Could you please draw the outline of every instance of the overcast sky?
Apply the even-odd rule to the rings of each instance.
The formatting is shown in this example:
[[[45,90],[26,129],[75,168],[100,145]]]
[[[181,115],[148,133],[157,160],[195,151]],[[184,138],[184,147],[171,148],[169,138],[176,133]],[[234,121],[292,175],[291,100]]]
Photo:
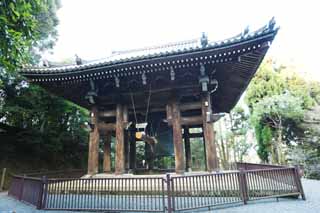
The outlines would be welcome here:
[[[111,51],[128,49],[191,39],[200,37],[202,32],[206,32],[210,40],[222,39],[233,36],[241,32],[248,24],[251,30],[255,30],[268,22],[274,15],[277,23],[281,28],[268,54],[278,58],[283,61],[292,61],[302,67],[303,71],[308,73],[319,80],[318,67],[320,44],[319,45],[320,35],[319,25],[320,17],[320,2],[316,1],[268,0],[263,1],[229,0],[214,0],[208,1],[196,0],[192,1],[164,0],[157,1],[153,0],[137,0],[133,1],[111,0],[62,0],[62,7],[58,12],[60,23],[58,28],[59,38],[52,55],[45,56],[50,60],[59,61],[72,57],[76,54],[86,60],[100,59],[109,56]]]

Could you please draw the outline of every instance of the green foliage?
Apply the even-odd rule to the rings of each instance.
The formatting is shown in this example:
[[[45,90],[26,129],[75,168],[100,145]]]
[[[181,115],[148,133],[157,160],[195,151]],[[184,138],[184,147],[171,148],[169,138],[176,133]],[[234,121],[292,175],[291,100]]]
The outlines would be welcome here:
[[[247,105],[251,108],[253,107],[253,104],[257,103],[262,99],[265,97],[270,97],[270,96],[282,94],[285,89],[285,82],[281,77],[279,71],[274,70],[273,67],[272,61],[268,61],[266,62],[261,64],[259,70],[255,76],[252,80],[246,92],[245,101]]]
[[[247,133],[249,129],[249,117],[247,113],[245,112],[244,108],[240,106],[236,106],[230,113],[231,130],[229,136],[232,142],[231,144],[231,148],[233,149],[236,154],[237,152],[238,159],[235,159],[235,161],[239,161],[241,162],[243,161],[243,157],[247,154],[252,145],[248,140],[247,142]]]
[[[265,97],[269,97],[282,94],[289,93],[293,96],[298,98],[302,100],[303,109],[310,108],[315,105],[316,102],[319,101],[320,94],[320,90],[316,82],[308,82],[295,72],[292,67],[280,66],[276,67],[275,62],[270,59],[262,63],[258,71],[253,79],[250,84],[246,92],[245,101],[248,106],[252,109],[254,104],[257,103]]]
[[[281,95],[276,95],[268,97],[261,99],[258,103],[254,104],[253,109],[252,115],[251,119],[254,125],[260,124],[261,123],[270,127],[275,128],[284,123],[285,121],[298,122],[300,121],[303,115],[302,100],[299,98],[295,97],[290,94],[283,94]]]
[[[22,162],[34,163],[33,170],[42,166],[51,164],[51,168],[64,167],[72,165],[82,166],[86,161],[86,154],[88,133],[82,128],[85,122],[88,118],[88,112],[84,109],[80,108],[69,102],[50,94],[43,89],[35,85],[31,85],[17,73],[17,70],[25,64],[30,64],[38,62],[40,53],[52,48],[57,38],[57,31],[56,27],[58,23],[56,12],[60,5],[59,0],[4,0],[0,2],[0,124],[14,128],[14,131],[3,132],[0,136],[3,143],[0,150],[0,161],[14,164],[15,160]]]
[[[304,115],[318,104],[320,99],[320,88],[319,83],[305,80],[295,72],[294,66],[277,66],[273,60],[268,60],[261,65],[259,70],[249,86],[246,95],[245,100],[250,108],[251,114],[251,123],[255,130],[258,146],[258,154],[261,159],[265,161],[272,155],[282,155],[286,152],[281,148],[286,145],[290,147],[293,144],[303,140],[306,131],[306,127],[301,125],[304,119]],[[268,137],[263,137],[264,134]]]
[[[57,34],[55,27],[58,23],[57,18],[55,14],[56,10],[59,6],[59,2],[55,0],[39,1],[41,0],[2,0],[0,3],[0,67],[7,69],[5,70],[13,71],[19,66],[25,63],[30,63],[36,54],[36,50],[43,50],[52,47],[56,38]]]
[[[4,84],[4,100],[0,114],[0,121],[10,126],[13,126],[21,130],[14,139],[13,143],[19,144],[23,143],[23,147],[28,147],[29,152],[35,154],[36,156],[46,160],[54,159],[62,164],[64,160],[69,159],[69,160],[82,162],[81,158],[84,153],[80,153],[78,148],[82,147],[85,151],[87,140],[87,132],[82,127],[87,119],[88,114],[86,110],[78,107],[73,104],[55,96],[49,94],[43,89],[34,85],[29,85],[18,76],[13,76],[13,72],[2,76]],[[16,151],[22,147],[12,147],[12,152]]]
[[[272,132],[270,127],[268,126],[263,126],[258,124],[255,126],[255,130],[258,146],[257,153],[261,160],[265,162],[268,162],[269,158],[269,153],[271,152],[271,148]]]

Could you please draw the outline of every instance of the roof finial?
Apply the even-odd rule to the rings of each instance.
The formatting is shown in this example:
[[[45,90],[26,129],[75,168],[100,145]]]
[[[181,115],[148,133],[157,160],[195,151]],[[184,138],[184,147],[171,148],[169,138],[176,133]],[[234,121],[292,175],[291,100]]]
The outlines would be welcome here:
[[[208,39],[206,34],[203,32],[201,38],[201,45],[202,47],[206,47],[208,43]]]
[[[242,35],[242,37],[246,36],[249,32],[249,26],[246,26],[246,27],[243,32]]]
[[[75,55],[76,65],[81,65],[82,64],[82,60],[76,53]]]
[[[275,28],[274,27],[276,24],[275,17],[272,17],[268,24],[268,28],[271,30]]]
[[[47,59],[43,59],[42,61],[42,65],[45,67],[50,67],[49,61]]]

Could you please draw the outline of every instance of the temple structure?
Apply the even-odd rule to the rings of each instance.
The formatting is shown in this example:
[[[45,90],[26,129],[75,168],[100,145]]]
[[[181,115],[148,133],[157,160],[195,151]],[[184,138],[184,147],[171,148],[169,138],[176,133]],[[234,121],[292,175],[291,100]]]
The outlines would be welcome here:
[[[116,52],[104,60],[83,63],[78,57],[77,64],[57,67],[33,67],[25,68],[20,72],[31,81],[43,87],[54,94],[61,96],[91,111],[91,115],[88,162],[88,174],[99,173],[99,142],[104,140],[104,149],[103,172],[111,172],[111,135],[115,136],[115,174],[121,174],[128,170],[135,168],[136,140],[144,141],[149,147],[151,153],[158,147],[172,144],[174,148],[175,166],[176,173],[184,173],[191,165],[190,137],[203,137],[205,144],[206,167],[209,172],[218,168],[218,161],[213,124],[219,117],[221,113],[228,112],[234,107],[258,68],[278,30],[275,26],[275,22],[273,18],[267,25],[255,31],[251,32],[247,29],[235,37],[215,42],[209,41],[205,34],[198,39],[147,48]],[[189,129],[195,127],[202,128],[202,133],[190,133]],[[162,136],[165,131],[166,137]]]

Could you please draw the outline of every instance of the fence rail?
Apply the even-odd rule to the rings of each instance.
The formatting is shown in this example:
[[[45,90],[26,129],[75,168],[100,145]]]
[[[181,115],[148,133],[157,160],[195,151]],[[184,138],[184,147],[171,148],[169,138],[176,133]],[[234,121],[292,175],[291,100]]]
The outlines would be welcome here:
[[[256,199],[292,196],[297,198],[300,194],[303,200],[305,197],[297,167],[266,167],[254,165],[255,169],[247,170],[242,167],[237,171],[230,171],[192,175],[182,175],[180,176],[167,174],[166,177],[120,177],[87,179],[83,178],[37,178],[22,176],[13,176],[12,182],[8,194],[21,201],[29,203],[40,209],[69,210],[116,211],[116,212],[123,211],[171,212],[238,203],[246,203]]]

